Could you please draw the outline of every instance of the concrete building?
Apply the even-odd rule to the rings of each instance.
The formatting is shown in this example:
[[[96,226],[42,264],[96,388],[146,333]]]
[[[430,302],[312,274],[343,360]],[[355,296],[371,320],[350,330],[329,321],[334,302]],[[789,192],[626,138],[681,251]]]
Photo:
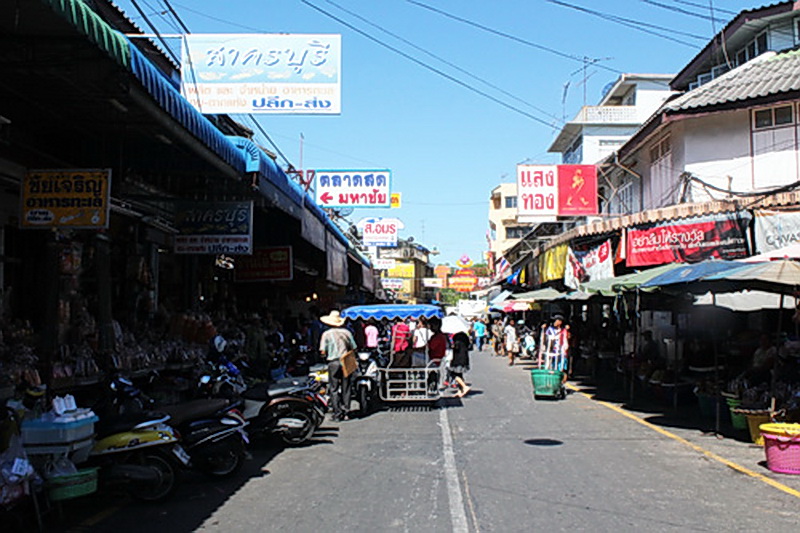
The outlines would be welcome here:
[[[495,258],[502,256],[504,251],[510,248],[519,241],[532,226],[528,224],[517,224],[517,183],[502,183],[492,190],[489,204],[490,254]]]

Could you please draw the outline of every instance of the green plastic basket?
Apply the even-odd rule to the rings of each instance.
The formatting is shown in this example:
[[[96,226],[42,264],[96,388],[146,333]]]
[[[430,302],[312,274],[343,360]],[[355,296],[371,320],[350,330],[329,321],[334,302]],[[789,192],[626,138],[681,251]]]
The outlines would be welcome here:
[[[51,501],[58,501],[71,499],[91,494],[97,491],[98,475],[98,468],[89,468],[80,470],[75,474],[52,477],[48,482],[48,496]]]
[[[535,396],[554,396],[558,394],[561,388],[563,373],[557,370],[537,369],[531,369],[531,378]]]
[[[730,415],[733,428],[740,430],[748,429],[748,425],[746,416],[734,411],[741,405],[741,400],[734,398],[727,397],[726,400],[729,407]]]

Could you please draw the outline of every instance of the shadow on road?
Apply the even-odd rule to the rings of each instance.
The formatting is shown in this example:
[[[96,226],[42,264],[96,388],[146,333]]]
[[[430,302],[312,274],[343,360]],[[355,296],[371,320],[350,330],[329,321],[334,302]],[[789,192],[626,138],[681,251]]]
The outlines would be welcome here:
[[[544,438],[539,438],[535,439],[528,439],[523,442],[528,445],[535,446],[541,446],[545,447],[554,446],[558,446],[564,444],[563,441],[558,440],[554,439]]]

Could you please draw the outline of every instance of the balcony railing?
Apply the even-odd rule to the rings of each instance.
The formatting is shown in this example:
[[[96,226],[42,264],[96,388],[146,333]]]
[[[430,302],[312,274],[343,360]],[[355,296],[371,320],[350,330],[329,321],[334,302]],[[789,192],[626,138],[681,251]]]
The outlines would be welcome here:
[[[583,106],[575,117],[572,122],[585,123],[638,123],[640,120],[638,116],[638,111],[636,106]]]

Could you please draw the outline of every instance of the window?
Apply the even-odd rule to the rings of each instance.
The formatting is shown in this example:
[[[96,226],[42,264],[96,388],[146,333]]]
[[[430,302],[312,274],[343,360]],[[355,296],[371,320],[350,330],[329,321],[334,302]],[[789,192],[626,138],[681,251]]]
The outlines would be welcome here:
[[[517,208],[517,196],[506,196],[505,199],[505,208]]]
[[[526,227],[505,227],[506,235],[506,239],[517,239],[522,238],[525,234]]]
[[[771,108],[755,110],[753,114],[753,129],[757,130],[774,127],[790,125],[794,124],[793,108],[789,105]]]
[[[599,145],[604,147],[607,146],[619,146],[624,145],[626,141],[623,139],[600,139],[599,144]]]
[[[650,150],[650,158],[649,203],[644,208],[655,208],[674,203],[672,197],[672,193],[675,189],[674,178],[672,174],[671,162],[671,138],[667,135],[653,145]]]
[[[564,164],[577,164],[581,163],[582,159],[582,137],[577,137],[573,142],[567,150],[562,156],[562,160]]]
[[[758,35],[737,52],[736,57],[736,61],[737,65],[741,65],[750,60],[762,54],[768,50],[768,39],[767,32],[765,31]]]

